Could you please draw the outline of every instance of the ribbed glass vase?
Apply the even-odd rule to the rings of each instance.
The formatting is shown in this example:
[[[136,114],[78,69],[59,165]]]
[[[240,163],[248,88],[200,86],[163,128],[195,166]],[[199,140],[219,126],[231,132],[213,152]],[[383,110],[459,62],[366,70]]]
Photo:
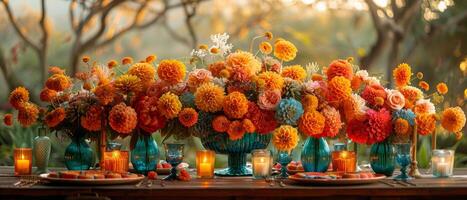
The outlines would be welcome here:
[[[370,155],[370,164],[374,172],[379,174],[383,174],[389,177],[392,176],[393,173],[395,169],[395,157],[396,153],[395,148],[393,144],[387,140],[384,141],[380,143],[376,143],[371,146]]]
[[[85,140],[85,138],[83,137],[73,137],[72,141],[65,151],[65,157],[64,155],[65,163],[67,169],[72,170],[86,170],[90,169],[91,166],[93,166],[95,160],[94,157],[94,153],[92,149]]]
[[[156,169],[156,166],[159,159],[159,151],[158,146],[155,140],[149,135],[139,135],[138,138],[131,151],[131,162],[135,170],[139,173],[145,174],[148,172]]]
[[[304,144],[301,154],[301,160],[303,167],[306,172],[326,172],[330,163],[331,159],[330,160],[331,155],[329,146],[324,138],[318,138],[308,137]]]

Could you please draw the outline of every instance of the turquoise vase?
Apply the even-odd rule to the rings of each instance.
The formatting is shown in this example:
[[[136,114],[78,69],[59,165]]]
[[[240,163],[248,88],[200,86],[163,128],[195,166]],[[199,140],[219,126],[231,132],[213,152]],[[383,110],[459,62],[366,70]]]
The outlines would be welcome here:
[[[389,177],[392,176],[393,173],[395,169],[395,157],[396,153],[395,148],[393,144],[387,140],[383,141],[384,142],[374,144],[371,146],[370,155],[370,163],[371,167],[375,173],[379,174],[383,174]]]
[[[138,173],[145,174],[156,169],[157,163],[159,159],[159,150],[156,141],[149,135],[142,135],[138,137],[138,138],[131,152],[131,162],[134,168]]]
[[[92,149],[85,140],[85,138],[83,137],[73,137],[72,141],[65,151],[65,157],[64,155],[65,163],[67,169],[72,170],[88,170],[94,163],[94,153]]]
[[[325,139],[323,138],[318,138],[308,137],[304,144],[301,154],[301,160],[303,167],[306,172],[323,172],[327,171],[329,165],[331,160],[330,157],[330,149]]]
[[[36,168],[37,166],[36,174],[48,173],[48,165],[50,156],[51,148],[51,143],[50,139],[47,135],[47,129],[43,127],[42,127],[38,129],[38,135],[34,140],[34,146],[33,150],[35,162]]]
[[[256,149],[263,149],[267,147],[269,143],[271,138],[271,134],[267,134],[249,133],[245,134],[241,139],[237,140],[230,140],[228,134],[221,134],[213,132],[200,138],[203,145],[206,149],[214,151],[219,154],[228,154],[228,168],[214,171],[217,176],[252,176],[252,170],[246,167],[246,158],[247,154]]]

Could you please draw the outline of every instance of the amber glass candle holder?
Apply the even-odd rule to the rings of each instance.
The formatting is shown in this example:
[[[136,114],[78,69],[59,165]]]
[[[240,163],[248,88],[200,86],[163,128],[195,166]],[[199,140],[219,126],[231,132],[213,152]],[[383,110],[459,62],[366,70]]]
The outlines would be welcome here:
[[[198,150],[196,153],[196,162],[197,174],[198,178],[213,178],[214,176],[215,157],[215,153],[214,151],[206,150]]]
[[[347,173],[356,171],[356,153],[353,151],[347,151],[344,150],[340,151],[336,151],[332,152],[332,163],[333,171],[338,172],[343,172]]]
[[[15,174],[16,176],[25,175],[31,175],[32,169],[32,149],[30,148],[15,148],[14,151],[14,160]]]
[[[105,171],[122,172],[127,172],[129,167],[129,153],[128,151],[118,150],[114,150],[110,151],[106,151],[104,155],[104,163],[103,168]]]

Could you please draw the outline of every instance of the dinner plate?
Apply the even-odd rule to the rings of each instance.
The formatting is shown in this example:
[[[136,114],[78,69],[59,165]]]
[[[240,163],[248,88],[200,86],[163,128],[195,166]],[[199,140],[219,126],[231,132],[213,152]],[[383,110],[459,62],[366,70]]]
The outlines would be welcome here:
[[[125,184],[129,184],[136,183],[144,179],[144,175],[138,175],[138,177],[132,178],[122,178],[90,179],[74,179],[56,178],[48,177],[49,173],[44,173],[46,174],[39,174],[40,178],[54,184],[78,185],[112,185]]]
[[[309,178],[304,178],[293,176],[289,176],[289,180],[295,183],[301,184],[314,185],[353,185],[370,184],[375,183],[386,178],[386,175],[376,174],[375,177],[369,178],[359,179],[361,178],[351,178],[333,179],[329,179]]]

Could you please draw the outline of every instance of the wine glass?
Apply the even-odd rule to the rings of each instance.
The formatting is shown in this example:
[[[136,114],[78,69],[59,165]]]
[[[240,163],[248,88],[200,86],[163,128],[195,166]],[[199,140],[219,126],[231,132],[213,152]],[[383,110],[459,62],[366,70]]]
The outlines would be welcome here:
[[[410,163],[411,161],[410,154],[411,144],[409,143],[397,143],[396,145],[395,143],[396,149],[396,160],[399,165],[400,165],[401,169],[400,168],[401,174],[395,177],[394,179],[396,180],[400,180],[404,181],[410,179],[410,178],[407,173],[407,167]]]
[[[184,155],[184,144],[178,143],[168,143],[164,144],[166,152],[166,160],[169,164],[173,165],[169,176],[163,179],[165,180],[176,180],[177,176],[177,166],[183,161]]]
[[[292,151],[278,151],[277,154],[277,158],[276,158],[278,163],[281,164],[281,172],[279,176],[281,178],[286,178],[288,177],[287,170],[287,166],[292,160]]]

